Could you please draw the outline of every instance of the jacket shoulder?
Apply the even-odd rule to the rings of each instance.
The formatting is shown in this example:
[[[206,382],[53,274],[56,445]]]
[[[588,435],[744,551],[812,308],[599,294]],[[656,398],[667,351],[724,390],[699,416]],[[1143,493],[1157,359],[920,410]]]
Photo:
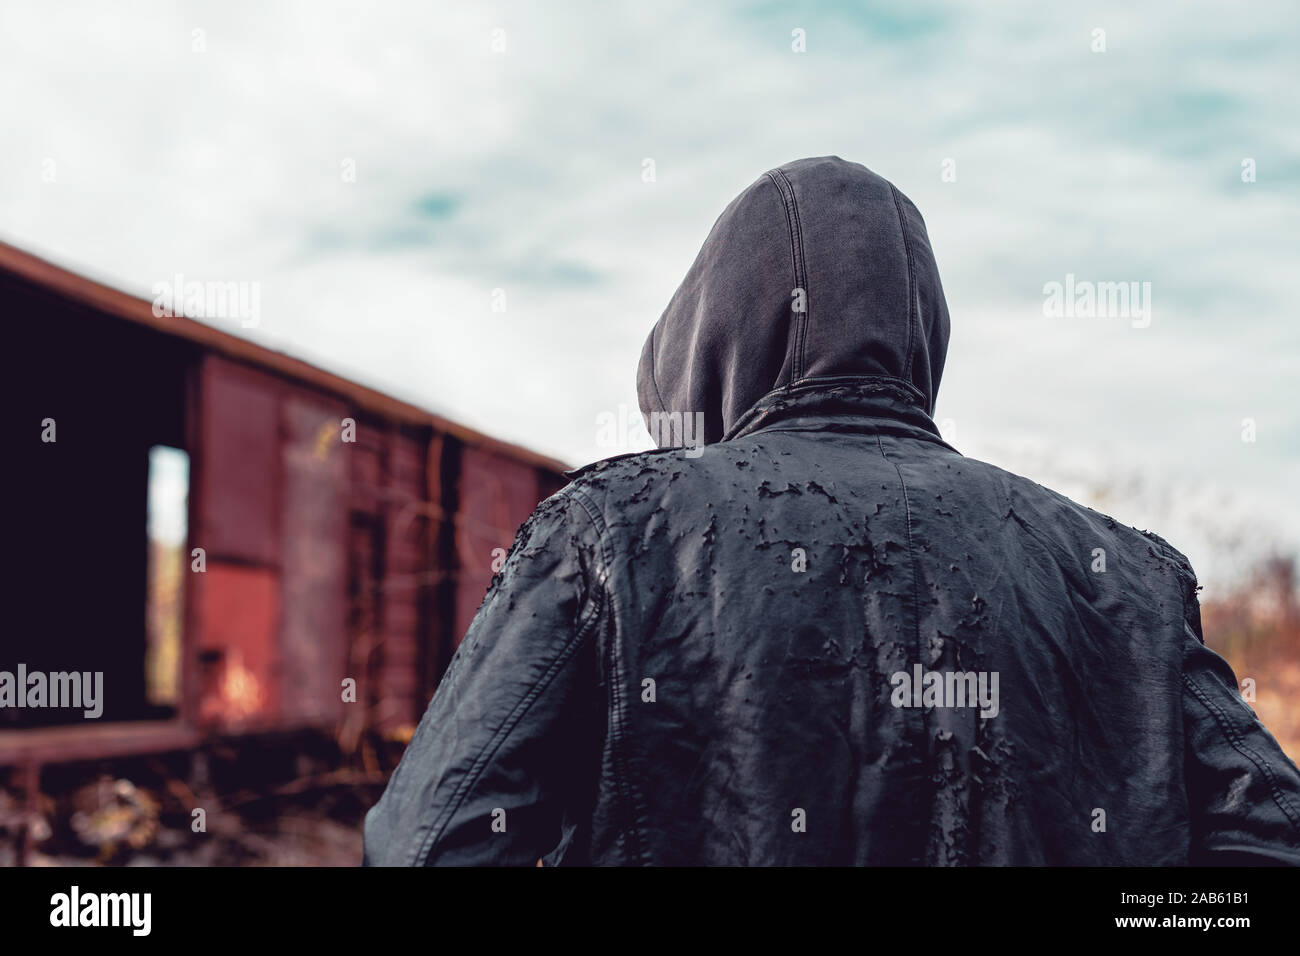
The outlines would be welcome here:
[[[556,495],[564,495],[585,505],[596,520],[604,526],[631,521],[665,506],[675,510],[689,507],[688,503],[710,500],[721,469],[722,459],[734,458],[735,452],[724,442],[690,448],[669,447],[613,456],[564,473],[572,480]]]
[[[991,477],[995,477],[1001,482],[1010,507],[1029,502],[1043,517],[1068,518],[1064,521],[1049,522],[1044,526],[1059,528],[1063,533],[1077,535],[1085,529],[1090,532],[1104,531],[1114,538],[1147,549],[1151,555],[1174,567],[1183,578],[1195,588],[1195,572],[1188,558],[1159,534],[1130,525],[1038,482],[995,465],[967,457],[964,462],[986,469]]]
[[[654,460],[684,453],[684,449],[679,447],[668,447],[621,454],[598,460],[563,472],[565,477],[576,483],[581,479],[604,472],[616,472],[620,470],[635,469],[640,465]]]

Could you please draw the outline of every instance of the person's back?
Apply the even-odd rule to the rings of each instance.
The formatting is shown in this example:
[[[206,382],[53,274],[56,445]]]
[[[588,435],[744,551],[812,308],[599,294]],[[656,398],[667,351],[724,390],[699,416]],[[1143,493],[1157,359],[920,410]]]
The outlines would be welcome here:
[[[795,162],[763,176],[727,208],[645,347],[638,378],[643,410],[663,449],[595,463],[543,504],[524,527],[366,830],[367,863],[481,863],[722,864],[1182,864],[1220,858],[1300,863],[1300,775],[1241,699],[1231,670],[1202,642],[1194,576],[1186,559],[1160,538],[1131,529],[1021,477],[964,457],[941,439],[931,417],[948,338],[948,314],[921,215],[895,188],[863,167],[833,157]]]

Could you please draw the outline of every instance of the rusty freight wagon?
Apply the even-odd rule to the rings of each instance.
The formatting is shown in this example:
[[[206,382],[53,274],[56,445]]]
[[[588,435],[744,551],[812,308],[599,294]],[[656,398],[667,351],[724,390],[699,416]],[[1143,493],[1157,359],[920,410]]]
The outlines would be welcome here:
[[[7,336],[5,380],[11,399],[8,469],[20,486],[8,501],[5,638],[0,646],[0,674],[50,675],[43,701],[27,697],[0,709],[0,764],[38,788],[42,764],[192,749],[215,734],[251,739],[265,732],[317,727],[335,734],[409,727],[418,718],[484,594],[495,558],[537,503],[563,485],[562,463],[489,437],[199,321],[155,313],[154,305],[0,244],[0,308]],[[88,701],[55,700],[75,687],[68,675],[103,674],[97,716],[87,717]],[[356,702],[344,701],[347,680],[355,681]]]

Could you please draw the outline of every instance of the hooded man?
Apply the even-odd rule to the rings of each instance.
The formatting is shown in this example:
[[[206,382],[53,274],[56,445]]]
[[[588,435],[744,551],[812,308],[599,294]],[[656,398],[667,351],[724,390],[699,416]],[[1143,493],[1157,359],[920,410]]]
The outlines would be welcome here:
[[[367,864],[554,864],[1163,865],[1242,860],[1300,863],[1300,775],[1239,694],[1234,673],[1202,640],[1195,576],[1186,558],[1159,537],[1127,527],[1033,482],[964,456],[942,440],[931,418],[949,339],[949,317],[922,215],[892,184],[858,164],[822,156],[768,171],[726,207],[645,345],[637,377],[642,412],[664,447],[582,468],[523,525],[382,799],[366,818]],[[702,440],[703,447],[675,447],[682,435]]]

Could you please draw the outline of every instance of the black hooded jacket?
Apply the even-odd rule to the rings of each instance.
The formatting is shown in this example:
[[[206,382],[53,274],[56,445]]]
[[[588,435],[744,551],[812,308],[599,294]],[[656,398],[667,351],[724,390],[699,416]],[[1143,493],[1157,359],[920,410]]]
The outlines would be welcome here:
[[[949,318],[922,216],[893,185],[859,165],[831,157],[801,160],[766,173],[727,207],[645,346],[637,379],[643,414],[663,447],[582,468],[525,523],[364,832],[367,864],[918,864],[1173,864],[1246,860],[1300,863],[1300,775],[1239,694],[1233,672],[1202,640],[1195,577],[1185,557],[1157,536],[1132,529],[1019,476],[962,455],[942,440],[931,418],[948,342]]]

